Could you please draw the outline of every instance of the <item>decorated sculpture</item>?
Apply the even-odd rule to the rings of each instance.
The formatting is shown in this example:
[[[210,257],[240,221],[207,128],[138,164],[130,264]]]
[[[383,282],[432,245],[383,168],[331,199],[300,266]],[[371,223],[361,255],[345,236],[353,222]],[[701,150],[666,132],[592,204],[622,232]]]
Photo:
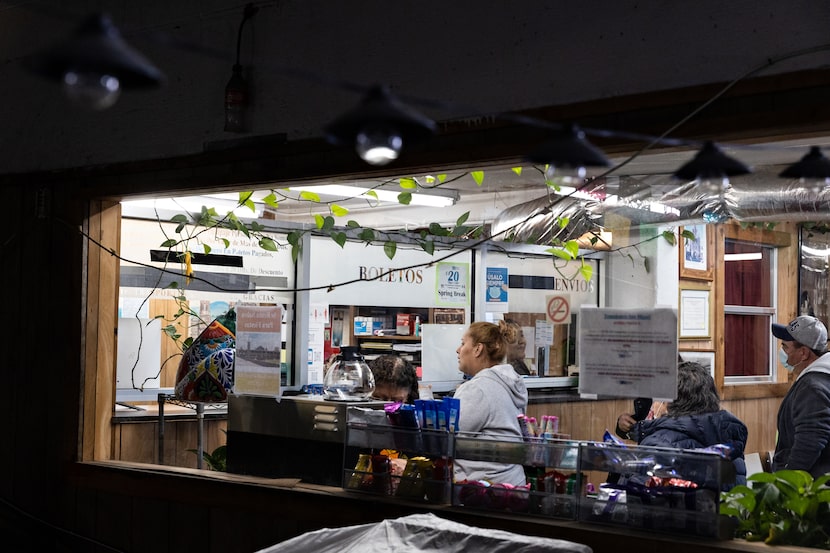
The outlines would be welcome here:
[[[174,393],[177,399],[196,402],[226,402],[234,381],[234,361],[236,345],[236,313],[232,307],[224,314],[213,320],[184,353],[178,368]]]

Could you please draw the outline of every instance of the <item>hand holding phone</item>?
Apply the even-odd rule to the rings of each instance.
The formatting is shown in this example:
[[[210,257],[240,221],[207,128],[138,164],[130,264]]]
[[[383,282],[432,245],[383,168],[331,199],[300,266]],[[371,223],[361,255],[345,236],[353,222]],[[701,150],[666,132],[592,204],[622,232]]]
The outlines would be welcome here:
[[[634,411],[633,418],[637,421],[642,421],[647,417],[652,405],[652,398],[637,398],[633,400],[634,406]]]

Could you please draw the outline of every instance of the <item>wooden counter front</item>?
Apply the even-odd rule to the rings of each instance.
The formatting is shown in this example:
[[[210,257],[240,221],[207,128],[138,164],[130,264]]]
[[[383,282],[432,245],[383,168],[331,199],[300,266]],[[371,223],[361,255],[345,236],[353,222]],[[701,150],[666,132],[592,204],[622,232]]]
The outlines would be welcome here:
[[[129,498],[129,506],[112,512],[99,512],[97,528],[106,535],[95,536],[114,546],[129,539],[133,550],[142,550],[137,541],[143,544],[181,542],[182,550],[241,552],[255,551],[313,530],[370,523],[415,513],[432,512],[438,516],[477,527],[499,529],[522,534],[559,538],[590,546],[595,553],[627,551],[650,553],[746,552],[774,551],[765,545],[738,540],[715,541],[639,532],[616,527],[468,510],[458,507],[428,505],[345,491],[338,488],[305,484],[292,479],[273,479],[239,476],[192,469],[152,466],[133,463],[98,462],[72,465],[71,477],[87,503],[109,504],[121,498]],[[776,545],[774,553],[805,553],[819,550]],[[199,532],[192,531],[193,521],[222,521]],[[140,526],[139,521],[150,521],[154,524]],[[143,533],[137,538],[135,529],[140,527]]]

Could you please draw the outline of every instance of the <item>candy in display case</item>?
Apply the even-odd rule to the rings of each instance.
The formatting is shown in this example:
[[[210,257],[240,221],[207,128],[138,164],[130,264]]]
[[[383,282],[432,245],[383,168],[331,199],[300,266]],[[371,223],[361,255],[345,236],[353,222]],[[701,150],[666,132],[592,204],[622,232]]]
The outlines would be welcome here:
[[[452,479],[452,435],[445,430],[398,426],[391,422],[384,411],[355,408],[351,408],[348,413],[346,443],[343,468],[343,489],[436,504],[449,504]]]
[[[729,540],[732,536],[732,524],[729,518],[719,514],[720,491],[729,488],[735,481],[735,467],[724,451],[716,449],[694,450],[620,445],[588,441],[580,446],[580,471],[593,477],[601,477],[605,480],[594,493],[583,493],[579,505],[579,521],[618,525],[628,528]]]
[[[566,439],[497,437],[460,433],[454,439],[454,456],[457,461],[514,464],[522,466],[526,477],[526,484],[522,486],[474,480],[456,481],[453,486],[453,505],[477,509],[528,514],[554,518],[575,519],[577,514],[577,500],[585,477],[577,471],[579,450],[578,443]]]

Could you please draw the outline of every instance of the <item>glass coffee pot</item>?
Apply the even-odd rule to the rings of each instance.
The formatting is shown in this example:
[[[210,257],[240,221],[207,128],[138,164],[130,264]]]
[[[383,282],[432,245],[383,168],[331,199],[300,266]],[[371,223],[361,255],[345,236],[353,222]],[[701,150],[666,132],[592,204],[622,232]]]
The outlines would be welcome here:
[[[359,352],[357,347],[349,346],[344,346],[334,362],[325,375],[323,390],[326,399],[336,401],[364,401],[369,399],[373,392],[375,387],[374,377],[371,370]]]

